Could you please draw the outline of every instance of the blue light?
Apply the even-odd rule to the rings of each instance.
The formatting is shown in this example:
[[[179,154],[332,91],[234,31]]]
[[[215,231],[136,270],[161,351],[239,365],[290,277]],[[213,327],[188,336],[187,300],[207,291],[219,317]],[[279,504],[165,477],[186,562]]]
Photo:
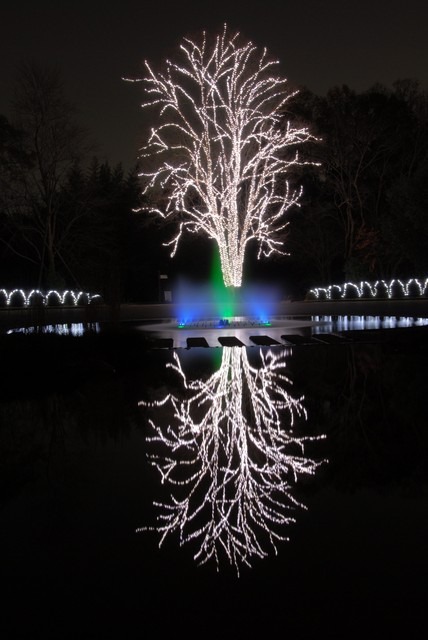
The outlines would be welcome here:
[[[268,286],[249,286],[233,290],[219,291],[219,286],[201,285],[196,285],[181,280],[174,291],[174,297],[177,309],[177,321],[178,329],[194,325],[201,322],[206,325],[217,328],[223,328],[231,326],[241,326],[251,321],[252,325],[271,326],[270,318],[274,316],[279,298],[278,292]]]
[[[276,309],[279,297],[277,291],[271,287],[262,286],[254,287],[255,286],[243,289],[242,294],[242,298],[246,308],[247,315],[257,318],[261,325],[262,324],[268,326],[270,325],[270,318],[275,315],[275,309]]]

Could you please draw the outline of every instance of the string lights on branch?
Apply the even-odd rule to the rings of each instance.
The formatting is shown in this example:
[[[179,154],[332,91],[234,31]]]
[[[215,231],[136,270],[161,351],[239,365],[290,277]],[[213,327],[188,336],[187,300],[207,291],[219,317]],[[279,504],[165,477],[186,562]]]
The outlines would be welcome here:
[[[156,401],[141,401],[139,405],[172,413],[170,422],[163,424],[149,420],[153,435],[148,438],[150,445],[150,463],[159,471],[162,482],[170,488],[170,500],[154,503],[158,510],[158,525],[141,528],[137,531],[154,530],[160,534],[160,546],[169,534],[178,534],[181,545],[192,541],[196,546],[195,559],[201,564],[214,559],[218,570],[222,555],[239,571],[242,565],[250,566],[254,557],[264,558],[270,548],[277,552],[277,542],[287,540],[285,528],[295,520],[295,511],[305,506],[295,497],[295,485],[301,476],[314,474],[321,463],[305,456],[305,443],[325,436],[306,437],[295,433],[299,430],[298,420],[305,422],[307,417],[302,398],[291,395],[292,381],[283,373],[290,350],[259,352],[261,367],[250,365],[246,350],[239,347],[223,348],[220,368],[207,379],[188,380],[177,353],[169,366],[178,376],[183,388],[177,395],[171,393]]]
[[[313,138],[306,127],[293,125],[285,116],[286,105],[296,92],[288,90],[286,80],[275,74],[277,62],[269,59],[266,50],[260,51],[250,42],[242,45],[239,34],[229,35],[226,25],[223,32],[212,43],[204,32],[200,43],[185,38],[180,46],[181,62],[166,61],[164,72],[157,72],[146,62],[146,76],[140,80],[144,83],[147,100],[142,106],[156,108],[157,124],[151,130],[147,143],[141,150],[147,205],[143,208],[164,218],[177,218],[179,230],[170,243],[174,255],[183,232],[202,233],[217,242],[225,286],[241,287],[245,254],[249,241],[257,241],[260,255],[268,256],[273,253],[284,253],[282,233],[287,224],[285,214],[292,207],[299,205],[303,189],[291,186],[288,176],[296,165],[315,164],[303,161],[299,156],[300,146]]]

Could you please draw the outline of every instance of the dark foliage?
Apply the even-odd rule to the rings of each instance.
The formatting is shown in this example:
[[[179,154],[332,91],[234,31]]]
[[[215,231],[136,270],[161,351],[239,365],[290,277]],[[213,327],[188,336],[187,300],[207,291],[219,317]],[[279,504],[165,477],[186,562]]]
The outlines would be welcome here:
[[[172,282],[181,276],[198,281],[209,279],[214,249],[210,240],[191,237],[181,245],[174,260],[162,243],[171,236],[171,229],[162,221],[134,211],[142,204],[136,168],[125,175],[121,167],[88,160],[92,154],[85,135],[75,122],[74,110],[65,99],[59,75],[30,65],[22,69],[18,80],[13,123],[0,115],[0,261],[2,287],[75,287],[100,292],[108,303],[158,301],[161,296],[159,274],[167,274]],[[310,287],[348,280],[425,276],[428,272],[428,97],[415,81],[404,80],[389,89],[378,85],[359,95],[345,86],[333,88],[322,98],[302,89],[283,117],[306,123],[319,139],[304,146],[304,159],[319,161],[320,167],[306,166],[296,168],[295,178],[305,186],[302,207],[289,213],[290,223],[285,240],[290,256],[258,261],[254,247],[249,247],[245,269],[246,281],[275,281],[285,295],[300,298]]]
[[[307,151],[321,163],[320,170],[304,176],[305,200],[301,213],[295,214],[288,241],[295,270],[308,288],[315,283],[329,283],[346,279],[370,279],[422,275],[428,272],[428,259],[425,248],[428,240],[428,218],[426,214],[428,202],[428,97],[414,81],[398,81],[391,90],[379,85],[359,95],[345,86],[331,90],[322,98],[303,90],[295,104],[296,113],[311,123],[321,140]]]

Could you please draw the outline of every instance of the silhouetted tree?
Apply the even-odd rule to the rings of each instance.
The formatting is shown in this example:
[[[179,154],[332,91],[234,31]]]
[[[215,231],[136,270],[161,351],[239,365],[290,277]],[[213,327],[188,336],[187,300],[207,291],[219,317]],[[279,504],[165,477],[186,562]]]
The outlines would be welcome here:
[[[37,265],[37,260],[32,250],[32,243],[34,243],[34,234],[23,195],[21,181],[22,171],[29,171],[33,165],[30,155],[23,149],[22,139],[24,133],[12,125],[5,116],[0,116],[0,258],[4,285],[14,284],[14,267],[24,259]],[[5,282],[6,264],[8,277]]]
[[[84,158],[88,150],[87,135],[75,121],[75,109],[66,99],[59,73],[51,69],[43,68],[31,63],[21,65],[16,81],[12,121],[20,133],[18,141],[19,152],[14,170],[14,190],[8,202],[4,204],[4,210],[9,215],[8,222],[10,230],[8,242],[10,247],[29,259],[39,263],[38,284],[56,284],[58,279],[58,263],[61,259],[59,229],[59,219],[61,212],[60,190],[70,169]],[[15,240],[18,235],[21,244],[16,246]],[[19,249],[23,242],[26,249]]]
[[[423,272],[428,268],[425,247],[428,240],[427,194],[428,172],[428,96],[413,81],[400,81],[390,90],[378,84],[360,95],[345,87],[331,89],[324,98],[303,92],[297,106],[313,124],[315,132],[323,141],[314,147],[312,157],[321,162],[320,172],[305,179],[306,214],[296,225],[292,225],[289,241],[290,251],[297,262],[305,256],[305,269],[311,269],[320,282],[331,281],[330,277],[364,278],[390,277]]]
[[[58,72],[28,64],[21,67],[17,80],[13,110],[14,126],[4,118],[0,118],[0,220],[4,260],[9,272],[13,254],[19,261],[19,268],[22,276],[25,262],[32,265],[32,273],[25,283],[33,286],[52,286],[65,285],[102,291],[107,298],[120,299],[121,282],[130,263],[129,256],[136,256],[135,245],[137,218],[131,210],[139,204],[138,179],[135,170],[124,176],[121,166],[111,168],[108,163],[100,164],[96,159],[87,169],[89,148],[87,134],[76,124],[74,107],[66,100]],[[24,282],[14,282],[22,286]]]
[[[121,298],[121,288],[131,261],[130,257],[134,254],[136,226],[140,220],[131,210],[139,205],[139,191],[138,180],[135,169],[125,176],[120,164],[113,168],[107,163],[100,164],[95,158],[86,173],[81,167],[72,167],[60,192],[61,214],[59,222],[64,225],[61,232],[60,252],[70,271],[80,283],[84,283],[85,287],[102,291],[106,299]]]

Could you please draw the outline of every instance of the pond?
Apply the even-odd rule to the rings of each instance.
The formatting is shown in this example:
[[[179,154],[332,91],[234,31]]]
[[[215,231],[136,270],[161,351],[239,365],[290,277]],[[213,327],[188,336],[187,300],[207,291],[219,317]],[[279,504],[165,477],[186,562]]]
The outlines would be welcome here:
[[[11,335],[2,337],[3,380],[0,409],[1,423],[0,439],[2,576],[8,592],[3,597],[2,636],[39,638],[209,635],[311,638],[316,634],[345,638],[397,631],[404,637],[422,637],[426,598],[428,516],[426,386],[428,370],[428,335],[425,327],[348,332],[347,339],[331,345],[321,341],[292,345],[180,349],[149,349],[142,331],[92,332],[87,335]]]

